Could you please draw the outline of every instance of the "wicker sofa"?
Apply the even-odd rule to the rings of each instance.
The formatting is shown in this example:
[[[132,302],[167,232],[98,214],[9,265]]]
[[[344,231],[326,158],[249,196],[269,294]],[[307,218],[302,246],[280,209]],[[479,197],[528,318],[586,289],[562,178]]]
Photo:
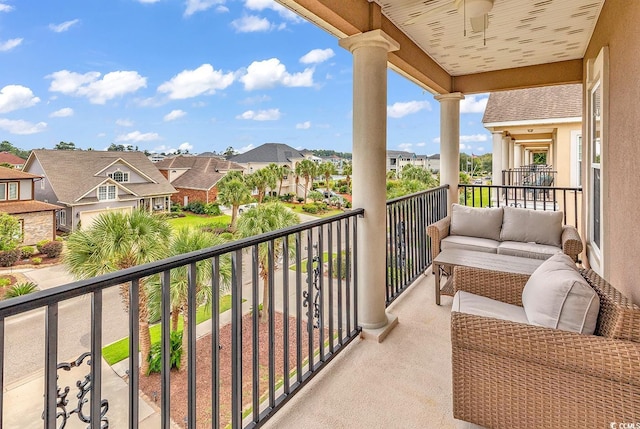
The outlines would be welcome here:
[[[596,292],[600,302],[594,334],[589,335],[453,311],[451,320],[453,398],[453,412],[455,418],[490,428],[556,428],[569,427],[592,428],[609,428],[611,423],[640,423],[640,309],[594,272],[582,269],[579,273]],[[453,273],[454,289],[521,306],[524,286],[528,279],[526,275],[502,273],[457,266]]]
[[[427,232],[431,240],[431,250],[433,259],[445,248],[454,248],[540,259],[545,259],[558,252],[563,252],[576,261],[583,248],[579,234],[575,227],[562,224],[563,213],[508,207],[486,208],[475,208],[454,204],[450,215],[428,226]]]

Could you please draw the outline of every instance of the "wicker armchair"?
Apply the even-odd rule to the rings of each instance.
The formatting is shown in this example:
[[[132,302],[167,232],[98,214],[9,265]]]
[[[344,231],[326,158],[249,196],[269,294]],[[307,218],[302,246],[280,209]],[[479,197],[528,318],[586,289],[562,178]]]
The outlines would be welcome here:
[[[453,393],[453,412],[455,418],[490,428],[556,428],[569,427],[592,428],[609,428],[612,422],[640,423],[640,309],[591,270],[582,270],[581,274],[599,295],[601,304],[595,335],[587,335],[460,313],[452,312],[451,326]],[[454,288],[500,300],[516,305],[522,305],[521,293],[528,276],[500,273],[457,266],[454,272]]]

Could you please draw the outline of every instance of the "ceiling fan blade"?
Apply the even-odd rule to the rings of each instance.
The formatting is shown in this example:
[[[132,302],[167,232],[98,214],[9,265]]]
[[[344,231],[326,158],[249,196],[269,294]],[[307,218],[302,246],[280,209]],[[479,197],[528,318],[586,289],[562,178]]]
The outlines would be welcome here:
[[[423,12],[416,16],[404,22],[403,25],[411,25],[419,22],[422,20],[434,15],[451,10],[455,10],[457,6],[453,3],[449,3],[431,9]]]
[[[484,15],[478,17],[474,17],[470,18],[471,28],[472,26],[472,32],[482,32],[488,28],[489,22],[488,14],[484,14]]]

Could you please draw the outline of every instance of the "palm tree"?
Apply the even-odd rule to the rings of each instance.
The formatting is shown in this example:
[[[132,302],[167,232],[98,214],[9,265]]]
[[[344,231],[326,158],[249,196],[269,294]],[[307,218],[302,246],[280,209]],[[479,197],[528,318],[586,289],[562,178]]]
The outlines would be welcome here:
[[[310,180],[313,184],[312,180],[315,176],[317,171],[317,167],[315,163],[310,160],[306,159],[296,165],[296,175],[304,177],[305,181],[305,188],[304,199],[306,203]]]
[[[277,202],[260,205],[255,209],[249,211],[241,217],[238,223],[238,235],[244,238],[280,229],[298,224],[300,221],[298,215],[287,209],[283,204]],[[270,272],[275,272],[277,266],[269,267],[269,262],[268,243],[262,243],[258,247],[259,275],[263,282],[263,295],[261,319],[265,323],[268,319],[268,285]],[[277,261],[281,255],[283,250],[283,239],[277,239],[274,243],[273,261]],[[293,246],[289,246],[290,251],[294,251]]]
[[[275,188],[277,178],[273,170],[267,167],[258,170],[251,174],[252,175],[247,176],[246,181],[250,183],[252,187],[257,188],[258,192],[258,202],[260,205],[263,201],[267,188],[271,189]]]
[[[353,173],[352,167],[352,163],[350,162],[345,162],[343,165],[342,170],[342,174],[346,175],[345,179],[347,183],[347,186],[350,187],[351,176]]]
[[[250,190],[244,182],[236,178],[226,181],[222,181],[218,185],[218,195],[217,197],[223,205],[232,207],[232,211],[231,230],[234,231],[236,227],[238,211],[240,205],[250,200],[251,196]]]
[[[287,165],[283,165],[278,167],[277,176],[279,182],[278,197],[279,195],[280,197],[283,184],[283,182],[292,172],[289,166]]]
[[[331,161],[326,161],[321,164],[317,167],[318,172],[324,176],[325,180],[326,187],[326,191],[329,192],[330,190],[329,185],[330,177],[337,173],[336,167]]]
[[[178,331],[178,315],[182,313],[183,319],[182,350],[180,368],[182,372],[186,367],[188,340],[188,295],[189,287],[187,270],[189,266],[183,266],[170,270],[170,283],[172,315],[172,331]],[[175,256],[223,244],[227,242],[220,235],[209,233],[190,227],[178,229],[171,237],[168,250],[169,256]],[[213,289],[207,286],[211,284],[212,266],[212,259],[206,259],[196,263],[195,287],[196,291],[196,306],[210,306],[213,302]],[[160,276],[155,275],[148,284],[149,307],[152,313],[157,317],[160,313],[161,308],[162,290]],[[225,254],[220,260],[219,270],[220,282],[220,290],[222,294],[228,292],[231,282],[231,265],[229,257]],[[212,311],[218,311],[216,306]]]
[[[171,233],[170,225],[162,218],[141,210],[136,210],[130,213],[110,212],[100,215],[90,228],[79,230],[70,235],[67,242],[67,251],[64,257],[64,262],[70,272],[78,279],[85,279],[161,259],[167,256],[167,246]],[[144,279],[140,279],[139,300],[139,324],[140,350],[142,354],[141,371],[145,375],[148,371],[148,359],[151,345],[149,329],[149,315],[148,302]],[[126,309],[128,310],[129,292],[129,284],[120,285],[120,292]]]

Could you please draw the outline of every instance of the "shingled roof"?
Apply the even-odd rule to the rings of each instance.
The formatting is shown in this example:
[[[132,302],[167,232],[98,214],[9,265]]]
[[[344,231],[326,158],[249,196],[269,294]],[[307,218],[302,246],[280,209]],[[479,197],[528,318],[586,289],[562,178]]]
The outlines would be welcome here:
[[[498,92],[491,93],[489,97],[482,122],[485,124],[515,121],[532,121],[544,119],[573,118],[582,116],[582,84],[563,85],[542,87]]]
[[[25,162],[25,160],[9,152],[3,151],[1,152],[0,153],[0,164],[5,163],[11,164],[12,165],[23,165]]]
[[[24,201],[20,201],[4,203],[0,204],[0,212],[4,212],[10,214],[32,213],[37,212],[50,211],[62,209],[63,207],[52,204],[34,200],[28,200]]]
[[[170,183],[175,187],[194,189],[209,190],[230,170],[242,171],[243,167],[237,163],[216,157],[190,156],[176,156],[178,157],[167,158],[154,164],[159,170],[180,169],[186,169],[188,170]]]
[[[3,167],[0,166],[0,180],[9,180],[30,179],[41,178],[41,176],[25,172],[11,168]]]
[[[279,143],[266,143],[262,145],[244,153],[231,157],[230,160],[239,163],[247,163],[251,162],[260,163],[278,163],[276,164],[289,163],[293,159],[299,159],[304,158],[303,153],[285,144]]]
[[[109,151],[57,150],[33,150],[24,168],[28,170],[34,158],[38,160],[59,201],[68,204],[72,204],[106,180],[106,176],[95,176],[112,164],[120,160],[128,164],[151,180],[147,183],[126,183],[118,184],[135,193],[137,197],[145,197],[172,194],[176,192],[174,188],[147,157],[141,152],[133,151],[129,152]]]

